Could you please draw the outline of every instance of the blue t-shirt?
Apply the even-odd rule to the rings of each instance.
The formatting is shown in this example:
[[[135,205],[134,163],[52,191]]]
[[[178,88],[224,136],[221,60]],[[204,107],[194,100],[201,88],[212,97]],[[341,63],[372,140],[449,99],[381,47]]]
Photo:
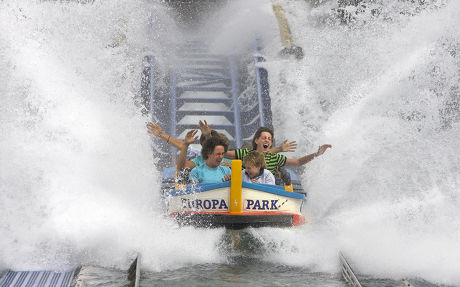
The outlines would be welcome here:
[[[200,155],[196,157],[191,160],[193,163],[194,161],[195,167],[196,167],[200,166],[205,163],[205,161],[201,155]],[[228,162],[230,165],[231,167],[231,160],[224,158],[223,158],[222,162]]]
[[[223,166],[221,165],[216,168],[212,168],[210,167],[206,164],[201,164],[203,165],[193,168],[190,174],[190,180],[193,181],[201,183],[217,183],[222,182],[222,180],[227,174],[231,174],[231,170],[229,167]]]

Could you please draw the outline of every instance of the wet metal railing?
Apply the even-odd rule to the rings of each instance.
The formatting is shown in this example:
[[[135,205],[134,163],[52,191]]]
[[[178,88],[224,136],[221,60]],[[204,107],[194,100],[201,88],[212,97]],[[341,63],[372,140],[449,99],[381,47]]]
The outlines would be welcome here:
[[[362,286],[352,269],[350,265],[344,255],[340,252],[339,255],[342,271],[342,275],[344,279],[350,286],[357,287],[362,287]]]

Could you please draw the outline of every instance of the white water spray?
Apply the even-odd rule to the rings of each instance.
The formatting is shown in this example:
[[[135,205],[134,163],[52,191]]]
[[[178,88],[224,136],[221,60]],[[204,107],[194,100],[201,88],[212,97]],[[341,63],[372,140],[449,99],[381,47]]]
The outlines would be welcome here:
[[[301,145],[293,157],[313,152],[320,143],[332,143],[333,149],[307,166],[302,182],[309,192],[308,210],[309,224],[297,230],[259,229],[253,233],[277,249],[266,255],[266,261],[303,266],[315,271],[337,272],[337,250],[351,253],[359,271],[381,277],[419,276],[431,281],[458,285],[460,222],[457,218],[460,160],[457,149],[460,136],[458,109],[459,58],[458,3],[452,1],[434,8],[424,7],[417,13],[400,14],[396,6],[381,6],[381,17],[363,12],[352,25],[338,24],[328,8],[312,8],[302,1],[283,2],[297,44],[303,47],[306,57],[301,61],[280,58],[277,53],[280,49],[277,26],[268,1],[259,1],[248,14],[245,1],[233,1],[218,14],[223,22],[218,32],[208,27],[212,49],[217,52],[243,51],[252,46],[253,35],[263,35],[270,79],[275,131],[278,139],[296,139]],[[0,268],[61,268],[89,261],[106,266],[124,265],[131,251],[141,251],[145,268],[158,271],[199,263],[220,262],[225,260],[216,247],[223,230],[179,229],[161,217],[158,189],[160,174],[154,169],[144,118],[136,106],[143,55],[152,54],[167,66],[169,51],[182,38],[168,15],[168,9],[156,3],[112,1],[97,1],[92,5],[65,3],[36,3],[12,1],[0,3],[0,61],[1,65],[0,146]]]

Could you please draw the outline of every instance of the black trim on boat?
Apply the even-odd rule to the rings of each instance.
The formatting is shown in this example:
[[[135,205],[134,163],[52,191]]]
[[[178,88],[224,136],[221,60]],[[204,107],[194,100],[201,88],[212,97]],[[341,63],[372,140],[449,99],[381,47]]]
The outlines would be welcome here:
[[[176,221],[181,225],[191,225],[197,227],[211,228],[224,227],[228,229],[242,229],[248,227],[289,227],[293,226],[293,215],[280,214],[278,215],[234,215],[214,214],[180,213],[175,215]]]

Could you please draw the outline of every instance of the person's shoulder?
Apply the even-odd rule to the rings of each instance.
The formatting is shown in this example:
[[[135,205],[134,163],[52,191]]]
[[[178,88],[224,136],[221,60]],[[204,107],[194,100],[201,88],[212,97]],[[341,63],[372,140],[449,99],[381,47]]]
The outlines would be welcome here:
[[[197,166],[191,170],[190,174],[197,174],[199,172],[200,168]]]
[[[195,181],[199,181],[201,172],[200,171],[199,167],[196,167],[192,169],[189,176],[190,180]]]
[[[269,176],[267,177],[272,177],[273,175],[268,169],[264,169],[263,175],[266,177]]]
[[[205,161],[204,160],[202,156],[200,155],[196,157],[191,160],[195,165],[195,167],[201,166]]]
[[[250,182],[250,178],[249,177],[245,171],[246,170],[242,170],[242,181],[249,182]]]
[[[269,184],[275,184],[275,179],[274,175],[269,171],[270,170],[264,169],[264,175],[263,173],[264,183]]]

